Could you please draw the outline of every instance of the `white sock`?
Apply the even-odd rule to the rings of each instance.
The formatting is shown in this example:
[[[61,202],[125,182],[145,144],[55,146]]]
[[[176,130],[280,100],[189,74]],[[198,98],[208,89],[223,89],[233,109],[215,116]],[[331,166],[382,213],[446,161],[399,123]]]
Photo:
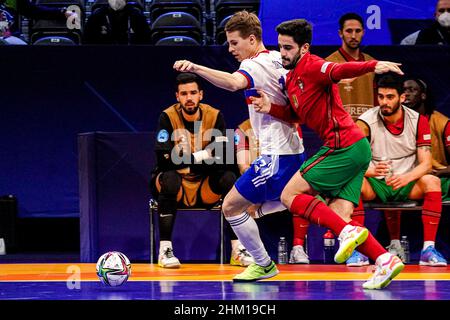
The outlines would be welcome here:
[[[226,219],[239,239],[240,242],[244,245],[247,250],[254,258],[256,264],[263,266],[267,266],[271,263],[271,259],[266,250],[260,236],[258,227],[254,219],[246,212],[232,217],[226,217]]]
[[[171,241],[163,240],[161,242],[160,240],[159,254],[161,254],[166,250],[164,249],[171,248],[172,250],[172,243]]]
[[[398,239],[393,239],[395,240],[391,240],[391,245],[395,245],[400,247],[401,245],[400,240]]]
[[[424,241],[423,250],[424,250],[430,246],[435,246],[435,242],[433,241]]]
[[[287,209],[280,201],[267,201],[262,204],[258,209],[256,213],[256,217],[259,218],[272,213],[283,211]]]
[[[235,240],[231,240],[232,251],[238,250],[237,249],[238,247],[243,245],[241,243],[239,240],[233,239]]]

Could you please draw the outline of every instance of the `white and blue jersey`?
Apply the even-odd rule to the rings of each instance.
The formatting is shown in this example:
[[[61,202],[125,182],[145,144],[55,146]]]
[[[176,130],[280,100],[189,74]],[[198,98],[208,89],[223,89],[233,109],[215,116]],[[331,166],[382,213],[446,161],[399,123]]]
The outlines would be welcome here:
[[[261,156],[254,161],[246,172],[236,182],[235,186],[242,196],[253,203],[260,203],[270,200],[278,200],[284,187],[299,168],[305,159],[303,143],[300,132],[295,125],[284,122],[268,114],[259,113],[255,111],[249,97],[255,94],[255,90],[262,90],[267,94],[272,103],[282,105],[289,104],[285,92],[285,78],[287,71],[282,67],[280,52],[265,50],[253,57],[242,61],[238,71],[247,78],[247,89],[245,93],[247,100],[250,121],[255,135],[259,142]]]

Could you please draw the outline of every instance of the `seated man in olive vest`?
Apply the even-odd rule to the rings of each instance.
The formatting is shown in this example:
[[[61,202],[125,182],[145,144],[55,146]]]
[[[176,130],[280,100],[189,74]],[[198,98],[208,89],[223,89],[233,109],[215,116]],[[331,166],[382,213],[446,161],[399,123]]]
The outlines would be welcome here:
[[[232,187],[236,179],[236,174],[232,171],[233,166],[227,164],[225,157],[228,143],[224,118],[220,111],[206,104],[201,103],[203,92],[198,77],[190,73],[182,73],[176,77],[176,97],[178,102],[163,111],[159,119],[155,149],[157,160],[157,166],[153,173],[151,185],[153,194],[158,200],[160,243],[158,264],[163,268],[176,268],[180,267],[180,261],[174,256],[171,239],[177,208],[182,207],[213,207]]]
[[[403,105],[406,99],[405,91],[403,80],[394,75],[386,74],[377,81],[377,86],[379,106],[370,109],[360,116],[356,123],[369,139],[372,152],[372,161],[365,175],[361,192],[363,200],[373,200],[377,198],[384,203],[390,201],[423,200],[422,218],[424,242],[419,264],[430,266],[447,266],[447,261],[434,247],[442,210],[441,191],[441,184],[439,178],[428,173],[432,168],[431,137],[429,121],[425,116]]]

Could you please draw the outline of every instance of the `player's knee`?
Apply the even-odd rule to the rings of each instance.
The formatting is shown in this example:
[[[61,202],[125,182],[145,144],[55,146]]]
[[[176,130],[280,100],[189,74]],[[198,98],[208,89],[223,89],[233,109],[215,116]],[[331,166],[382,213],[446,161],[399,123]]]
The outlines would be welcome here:
[[[248,204],[247,201],[242,201],[241,197],[235,193],[231,192],[225,196],[222,206],[222,211],[225,217],[230,217],[238,215],[242,213],[248,208]]]
[[[172,171],[163,172],[159,178],[159,182],[161,186],[161,194],[172,195],[176,196],[181,186],[182,180],[181,176],[176,171],[172,170]]]
[[[291,193],[288,190],[284,189],[280,197],[280,199],[283,204],[286,208],[290,208],[293,197]]]
[[[424,187],[424,190],[427,191],[440,191],[441,189],[441,182],[439,178],[433,175],[426,174],[420,178],[420,181]]]
[[[233,205],[229,198],[225,197],[225,198],[222,204],[222,213],[223,213],[225,217],[230,217],[232,216],[234,211],[233,209]]]

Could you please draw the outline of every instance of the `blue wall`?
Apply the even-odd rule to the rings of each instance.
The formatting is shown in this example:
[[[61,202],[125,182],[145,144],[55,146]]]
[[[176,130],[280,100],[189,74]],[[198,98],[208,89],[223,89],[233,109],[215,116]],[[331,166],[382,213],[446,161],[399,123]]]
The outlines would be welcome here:
[[[263,39],[268,44],[277,45],[277,34],[274,28],[281,22],[287,20],[301,18],[306,19],[312,23],[314,32],[313,41],[313,45],[338,45],[342,42],[338,36],[338,20],[344,13],[351,12],[355,12],[362,16],[365,22],[366,34],[363,41],[365,44],[378,45],[387,45],[391,44],[391,36],[388,24],[388,19],[433,19],[435,10],[436,0],[406,0],[386,1],[361,0],[357,1],[353,0],[298,0],[266,1],[262,0],[259,15],[261,19],[263,27]],[[420,28],[410,31],[412,32]]]

